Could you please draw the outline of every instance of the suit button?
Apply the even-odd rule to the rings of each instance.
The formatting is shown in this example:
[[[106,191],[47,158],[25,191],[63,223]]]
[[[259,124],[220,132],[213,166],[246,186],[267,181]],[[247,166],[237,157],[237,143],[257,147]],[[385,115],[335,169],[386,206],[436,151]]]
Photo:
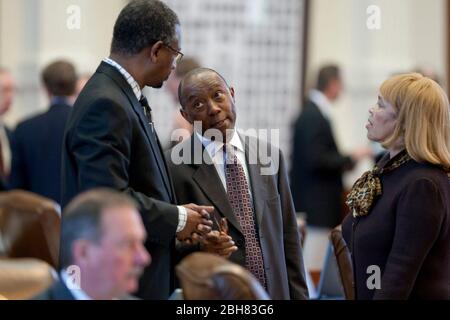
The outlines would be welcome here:
[[[243,245],[243,240],[239,239],[235,242],[237,247],[242,247]]]

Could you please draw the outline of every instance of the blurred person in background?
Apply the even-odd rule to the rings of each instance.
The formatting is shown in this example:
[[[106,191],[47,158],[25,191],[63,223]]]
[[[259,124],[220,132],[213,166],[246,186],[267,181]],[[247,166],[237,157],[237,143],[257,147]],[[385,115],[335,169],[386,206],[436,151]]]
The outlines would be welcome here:
[[[181,80],[188,72],[201,66],[195,58],[191,57],[184,57],[177,65],[175,69],[171,74],[168,79],[165,85],[175,106],[169,136],[170,142],[168,145],[172,147],[186,138],[190,137],[193,131],[192,125],[187,121],[184,118],[180,112],[180,104],[178,94],[178,87]],[[177,129],[183,129],[186,131],[181,135],[179,136],[180,140],[176,141],[171,141],[171,136],[172,132]]]
[[[11,141],[11,131],[6,126],[3,121],[3,118],[10,109],[14,101],[15,87],[15,83],[11,73],[7,69],[0,66],[0,189],[6,189],[8,186],[8,182],[11,166],[11,151],[10,147]]]
[[[66,122],[71,111],[72,96],[75,92],[77,81],[77,74],[73,64],[64,60],[60,60],[51,63],[42,70],[41,79],[50,103],[48,111],[32,117],[18,124],[13,134],[12,153],[12,166],[9,187],[31,191],[60,203],[61,189],[61,152],[65,126]]]
[[[339,152],[332,129],[331,109],[343,90],[343,83],[339,67],[334,64],[321,67],[318,74],[316,88],[311,91],[294,126],[293,138],[292,165],[290,177],[290,183],[296,211],[306,213],[306,218],[308,230],[308,236],[305,242],[305,257],[308,266],[320,270],[328,242],[328,235],[331,229],[341,223],[344,192],[342,178],[344,172],[352,169],[359,160],[372,155],[371,149],[367,147],[358,149],[349,155],[344,155]]]
[[[74,93],[70,98],[70,104],[73,105],[78,97],[80,93],[89,80],[92,76],[93,75],[89,73],[85,73],[80,75],[79,74],[77,81]]]
[[[447,95],[435,81],[416,73],[392,76],[380,86],[377,104],[369,110],[369,117],[366,125],[367,136],[370,140],[380,142],[389,151],[371,170],[365,173],[354,185],[347,199],[347,204],[352,211],[343,221],[343,235],[352,253],[356,295],[356,299],[450,299],[450,112],[450,108]],[[367,272],[371,266],[379,267],[379,272]]]

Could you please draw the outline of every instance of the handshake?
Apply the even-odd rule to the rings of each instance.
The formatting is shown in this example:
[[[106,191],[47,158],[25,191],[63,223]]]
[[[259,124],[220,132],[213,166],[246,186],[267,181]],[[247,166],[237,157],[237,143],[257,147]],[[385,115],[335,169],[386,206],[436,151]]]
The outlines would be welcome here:
[[[201,206],[194,204],[187,204],[182,206],[185,207],[187,212],[187,220],[184,229],[177,233],[177,239],[188,244],[199,244],[202,251],[212,253],[227,258],[238,249],[228,234],[228,227],[225,219],[221,220],[220,224],[216,221],[219,230],[212,230],[213,223],[210,217],[213,213],[215,207],[209,206]]]

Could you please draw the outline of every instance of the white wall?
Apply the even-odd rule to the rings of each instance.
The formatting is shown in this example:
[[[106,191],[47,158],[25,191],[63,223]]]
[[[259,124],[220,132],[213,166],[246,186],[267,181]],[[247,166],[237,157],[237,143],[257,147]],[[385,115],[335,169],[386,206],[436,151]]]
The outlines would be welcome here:
[[[436,70],[443,79],[445,87],[447,65],[446,56],[447,43],[446,38],[446,0],[394,0],[311,0],[311,24],[309,36],[310,45],[308,49],[309,63],[307,71],[309,80],[322,63],[335,62],[341,66],[344,72],[346,91],[336,105],[333,116],[337,139],[342,151],[348,151],[359,145],[368,144],[364,126],[368,115],[368,108],[376,102],[377,90],[382,81],[394,72],[406,72],[420,66],[429,66]],[[369,30],[365,24],[369,16],[365,11],[369,5],[377,5],[381,11],[381,30]],[[354,176],[350,178],[349,184],[368,164],[358,169]]]
[[[240,110],[238,119],[240,128],[263,128],[280,129],[280,145],[287,155],[290,148],[290,123],[300,104],[302,45],[302,23],[304,0],[257,0],[253,1],[231,0],[212,1],[206,0],[163,0],[178,13],[183,29],[182,50],[185,55],[197,57],[203,65],[218,69],[236,88],[237,106]],[[64,57],[72,60],[81,72],[93,72],[101,59],[108,54],[114,22],[121,8],[126,4],[128,0],[0,0],[0,64],[11,68],[17,80],[18,90],[15,104],[6,117],[6,122],[11,125],[29,115],[47,107],[47,102],[39,85],[39,73],[46,64],[56,58]],[[163,142],[169,140],[173,112],[177,112],[164,90],[147,90],[154,113],[157,128]],[[70,5],[79,5],[81,12],[81,30],[71,30],[67,28],[67,21],[70,16],[66,11]]]
[[[5,121],[12,126],[20,119],[47,107],[47,102],[40,86],[40,71],[48,63],[56,58],[65,58],[71,60],[81,73],[94,72],[101,59],[109,54],[109,48],[112,35],[113,25],[121,9],[125,4],[127,0],[0,0],[0,65],[5,66],[12,71],[16,79],[18,89],[15,102],[12,109],[7,115]],[[67,8],[72,5],[80,7],[80,29],[68,29],[67,21],[71,14],[67,12]]]

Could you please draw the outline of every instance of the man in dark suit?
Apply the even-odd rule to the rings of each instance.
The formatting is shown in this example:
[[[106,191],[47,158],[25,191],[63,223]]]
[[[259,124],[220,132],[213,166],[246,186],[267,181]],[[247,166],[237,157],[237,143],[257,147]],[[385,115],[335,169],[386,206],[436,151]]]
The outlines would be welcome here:
[[[151,110],[146,99],[142,94],[142,89],[146,86],[160,88],[182,56],[179,48],[180,30],[179,20],[174,12],[161,1],[151,0],[136,0],[129,3],[121,12],[115,24],[110,56],[102,62],[79,96],[67,123],[63,145],[62,166],[62,206],[66,204],[78,193],[99,186],[109,187],[129,194],[139,203],[142,216],[148,235],[146,247],[155,261],[146,268],[140,282],[139,296],[146,299],[165,299],[169,298],[173,276],[173,256],[175,252],[175,235],[181,240],[189,238],[194,231],[202,233],[210,231],[212,223],[207,219],[214,208],[194,205],[175,206],[176,200],[172,182],[151,117]]]
[[[351,156],[343,155],[339,152],[333,135],[331,121],[331,103],[337,99],[342,90],[342,84],[340,72],[337,66],[332,65],[322,67],[319,72],[317,84],[317,89],[311,91],[310,97],[305,103],[302,111],[294,126],[292,161],[292,167],[290,181],[293,198],[297,212],[306,212],[309,226],[325,228],[333,228],[341,222],[341,213],[343,194],[342,174],[347,170],[352,169],[357,161],[371,154],[368,148],[358,149]]]
[[[298,229],[283,158],[280,151],[266,142],[238,133],[235,128],[236,114],[234,99],[234,91],[217,72],[210,69],[198,68],[187,74],[180,83],[179,90],[180,102],[182,106],[181,113],[186,120],[193,124],[195,130],[190,139],[176,146],[167,155],[170,159],[169,166],[173,176],[178,201],[211,204],[216,208],[215,219],[227,218],[229,228],[228,232],[223,224],[220,233],[216,230],[199,239],[201,250],[213,252],[229,258],[234,262],[248,268],[268,291],[272,299],[306,299],[308,295],[305,282],[303,261]],[[261,164],[271,160],[269,168]],[[270,151],[269,158],[263,158]]]
[[[89,191],[76,197],[66,208],[64,212],[65,222],[62,226],[61,235],[61,270],[57,281],[48,289],[35,298],[42,300],[97,300],[130,299],[129,294],[137,290],[139,277],[146,265],[150,264],[151,258],[144,246],[146,232],[137,208],[137,204],[131,197],[116,191],[105,189],[98,189]]]
[[[10,178],[10,187],[30,191],[52,199],[59,204],[61,193],[61,151],[65,125],[71,110],[69,99],[74,92],[77,81],[77,75],[74,67],[70,62],[60,60],[50,64],[42,71],[42,81],[50,101],[50,107],[47,112],[37,115],[18,124],[13,136],[12,151],[12,166]]]

